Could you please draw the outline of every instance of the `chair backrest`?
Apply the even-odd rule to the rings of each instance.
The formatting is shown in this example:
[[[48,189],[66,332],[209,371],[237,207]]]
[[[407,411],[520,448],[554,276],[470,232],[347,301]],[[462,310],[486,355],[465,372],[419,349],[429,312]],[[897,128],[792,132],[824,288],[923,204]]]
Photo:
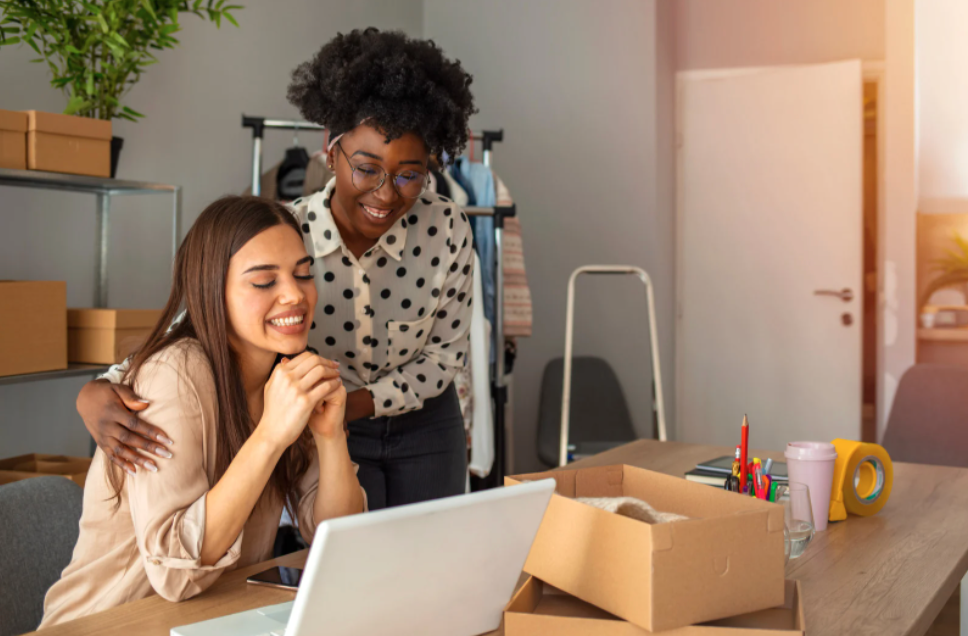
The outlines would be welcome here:
[[[884,447],[895,461],[964,467],[968,467],[968,367],[933,364],[914,365],[902,376],[896,392],[883,442]]]
[[[596,441],[607,442],[621,442],[632,441],[637,438],[623,391],[615,372],[605,360],[595,357],[574,357],[572,365],[572,375],[570,411],[569,442],[573,444]],[[548,466],[558,466],[561,425],[561,411],[564,358],[554,358],[546,365],[542,380],[539,410],[538,437],[538,456]]]
[[[44,598],[49,587],[59,579],[64,568],[69,564],[78,537],[83,498],[83,488],[61,476],[47,476],[27,479],[0,486],[0,636],[12,636],[36,629],[42,619]]]

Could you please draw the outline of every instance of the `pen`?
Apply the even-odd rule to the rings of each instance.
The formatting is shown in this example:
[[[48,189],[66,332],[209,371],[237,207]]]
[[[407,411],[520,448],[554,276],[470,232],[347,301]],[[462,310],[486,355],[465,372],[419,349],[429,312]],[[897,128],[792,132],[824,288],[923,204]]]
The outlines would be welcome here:
[[[754,484],[756,497],[760,499],[766,499],[766,493],[763,484],[763,478],[760,465],[756,465],[754,468]]]
[[[773,461],[771,458],[767,458],[764,469],[764,474],[769,475],[771,474],[772,464],[773,466]]]
[[[747,477],[746,470],[748,454],[748,442],[749,428],[748,419],[745,414],[744,417],[741,429],[741,450],[740,465],[742,469],[740,476],[740,489],[744,491],[747,484]]]

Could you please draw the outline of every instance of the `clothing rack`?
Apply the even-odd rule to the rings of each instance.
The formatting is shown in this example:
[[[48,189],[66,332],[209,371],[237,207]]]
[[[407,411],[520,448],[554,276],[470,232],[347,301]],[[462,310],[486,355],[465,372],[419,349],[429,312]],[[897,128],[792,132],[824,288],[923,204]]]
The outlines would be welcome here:
[[[496,346],[495,361],[491,366],[491,392],[495,407],[494,416],[495,456],[491,471],[484,482],[486,488],[503,486],[506,461],[505,423],[507,399],[507,390],[505,372],[503,313],[504,296],[503,255],[503,235],[505,219],[516,216],[516,205],[489,207],[464,207],[465,213],[472,216],[491,216],[494,220],[496,273],[495,288],[495,322],[494,329]],[[261,179],[263,160],[262,143],[266,129],[321,131],[327,130],[324,126],[306,121],[275,119],[243,115],[241,127],[252,129],[253,148],[252,155],[251,192],[256,196],[261,195]],[[482,163],[490,168],[493,144],[503,141],[504,131],[500,130],[471,131],[470,140],[482,142]]]

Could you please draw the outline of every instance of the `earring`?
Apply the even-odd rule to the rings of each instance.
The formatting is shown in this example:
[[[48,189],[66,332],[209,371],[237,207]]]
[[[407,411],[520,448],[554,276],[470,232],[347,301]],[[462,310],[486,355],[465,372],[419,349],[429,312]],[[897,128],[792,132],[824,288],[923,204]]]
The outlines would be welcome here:
[[[333,166],[334,165],[330,164],[327,167],[331,172],[333,168]]]

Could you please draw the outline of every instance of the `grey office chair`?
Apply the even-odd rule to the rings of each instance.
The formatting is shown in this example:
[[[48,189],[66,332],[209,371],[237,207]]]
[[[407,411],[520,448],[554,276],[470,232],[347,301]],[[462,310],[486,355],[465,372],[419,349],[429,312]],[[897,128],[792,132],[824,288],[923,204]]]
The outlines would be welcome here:
[[[569,444],[574,445],[580,454],[592,454],[637,439],[624,393],[615,372],[605,360],[595,357],[574,357],[572,365],[573,377],[571,395]],[[558,466],[559,460],[564,362],[563,358],[555,358],[548,363],[543,374],[539,405],[538,454],[541,461],[548,466]]]
[[[910,368],[902,377],[897,389],[883,441],[883,445],[894,461],[961,467],[968,467],[968,367],[933,364],[921,364]]]
[[[35,630],[42,619],[44,598],[49,587],[59,579],[63,569],[69,564],[79,532],[79,521],[82,509],[83,489],[72,481],[60,476],[48,476],[31,478],[0,486],[0,636],[9,636]]]

